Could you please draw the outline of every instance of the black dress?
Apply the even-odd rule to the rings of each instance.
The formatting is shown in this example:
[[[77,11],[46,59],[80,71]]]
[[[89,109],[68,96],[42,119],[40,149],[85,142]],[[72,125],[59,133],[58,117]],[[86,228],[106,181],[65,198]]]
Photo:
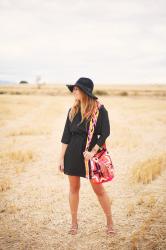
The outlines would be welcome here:
[[[68,145],[65,152],[64,159],[64,174],[85,177],[85,168],[83,152],[85,149],[88,132],[90,121],[88,121],[88,122],[84,120],[80,125],[76,125],[81,121],[81,113],[80,109],[79,111],[74,118],[72,122],[69,119],[69,112],[71,108],[69,108],[61,140],[61,142]],[[110,134],[110,126],[108,112],[104,106],[103,103],[99,110],[99,113],[97,121],[94,132],[88,151],[92,151],[91,150],[97,143],[100,147],[104,143],[106,139]],[[98,135],[100,135],[99,139]]]

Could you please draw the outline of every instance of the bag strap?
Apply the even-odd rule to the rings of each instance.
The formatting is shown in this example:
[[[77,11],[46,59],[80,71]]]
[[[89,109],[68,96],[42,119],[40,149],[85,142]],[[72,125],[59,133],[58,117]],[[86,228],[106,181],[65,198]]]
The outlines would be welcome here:
[[[99,114],[99,110],[102,104],[97,100],[97,105],[95,110],[93,114],[92,115],[89,126],[88,134],[85,148],[85,152],[86,150],[87,152],[90,145],[93,135],[97,121],[98,116]],[[90,179],[89,178],[89,160],[86,160],[85,158],[85,162],[86,178]]]

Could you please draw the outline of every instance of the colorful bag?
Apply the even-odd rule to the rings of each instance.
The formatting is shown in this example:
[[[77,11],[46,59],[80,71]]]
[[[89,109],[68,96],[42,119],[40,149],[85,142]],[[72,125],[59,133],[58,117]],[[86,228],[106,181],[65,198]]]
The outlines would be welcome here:
[[[91,179],[92,179],[93,183],[98,184],[105,182],[111,181],[114,177],[114,167],[111,158],[110,154],[106,148],[106,143],[104,143],[99,149],[97,153],[89,160],[85,160],[86,178]],[[97,108],[91,118],[89,128],[86,145],[85,150],[88,150],[93,134],[95,126],[97,122],[98,114],[99,116],[99,111],[101,104],[97,99]],[[106,167],[106,173],[102,172],[102,166]]]

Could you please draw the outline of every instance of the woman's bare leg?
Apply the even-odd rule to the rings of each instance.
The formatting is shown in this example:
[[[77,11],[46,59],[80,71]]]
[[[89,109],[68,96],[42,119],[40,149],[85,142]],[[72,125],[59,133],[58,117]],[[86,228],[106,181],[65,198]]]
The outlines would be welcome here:
[[[108,195],[106,191],[103,186],[103,184],[94,184],[91,179],[90,181],[91,185],[94,191],[95,192],[100,203],[106,216],[107,225],[108,227],[111,226],[112,228],[113,224],[111,209],[111,203]]]
[[[70,188],[69,195],[69,200],[71,215],[72,221],[72,225],[77,225],[77,215],[79,200],[80,181],[80,177],[78,176],[72,176],[68,175]]]

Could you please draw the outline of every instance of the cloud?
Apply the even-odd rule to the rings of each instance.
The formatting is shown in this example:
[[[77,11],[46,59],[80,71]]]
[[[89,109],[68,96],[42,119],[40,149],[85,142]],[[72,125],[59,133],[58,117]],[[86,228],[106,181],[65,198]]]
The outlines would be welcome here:
[[[153,1],[147,0],[111,0],[97,0],[85,1],[73,0],[67,1],[45,0],[0,0],[0,27],[1,31],[0,50],[0,63],[2,71],[0,74],[0,79],[10,79],[18,81],[24,76],[29,80],[34,80],[37,74],[41,74],[45,81],[59,82],[73,81],[81,75],[86,75],[94,78],[96,82],[103,82],[107,83],[116,82],[140,82],[159,81],[165,83],[166,71],[166,14],[165,16],[166,5],[164,0]]]

